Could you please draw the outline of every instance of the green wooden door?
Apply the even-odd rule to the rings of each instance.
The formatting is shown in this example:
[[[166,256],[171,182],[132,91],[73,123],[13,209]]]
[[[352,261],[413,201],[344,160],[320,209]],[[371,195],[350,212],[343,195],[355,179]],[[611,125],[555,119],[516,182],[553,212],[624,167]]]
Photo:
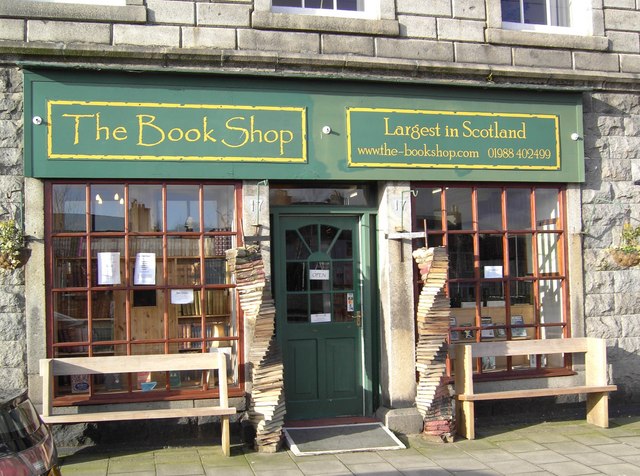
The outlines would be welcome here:
[[[281,216],[277,232],[276,247],[276,298],[278,309],[278,338],[283,350],[285,373],[285,393],[288,419],[317,418],[350,415],[363,415],[363,373],[360,260],[358,216]]]

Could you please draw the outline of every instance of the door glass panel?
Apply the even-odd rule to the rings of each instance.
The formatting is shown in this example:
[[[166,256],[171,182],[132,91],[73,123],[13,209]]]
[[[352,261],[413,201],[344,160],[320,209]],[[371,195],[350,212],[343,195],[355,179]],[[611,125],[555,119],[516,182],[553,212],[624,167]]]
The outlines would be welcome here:
[[[306,259],[310,255],[310,251],[308,247],[302,238],[299,234],[297,230],[286,230],[286,259]]]
[[[100,184],[102,185],[94,185],[90,187],[91,205],[91,230],[96,232],[107,231],[124,231],[124,187],[121,185]]]
[[[555,274],[559,273],[560,244],[559,235],[555,233],[540,233],[537,235],[538,259],[538,272],[540,275],[551,274]]]
[[[331,291],[331,283],[330,279],[331,275],[331,262],[313,262],[310,265],[311,269],[309,270],[310,286],[311,291]]]
[[[199,214],[199,187],[188,185],[172,185],[167,187],[167,231],[185,232],[196,231],[200,231]]]
[[[235,208],[235,203],[234,186],[230,185],[227,186],[218,185],[214,186],[203,186],[204,198],[204,231],[234,231],[235,216],[234,212]]]
[[[452,308],[464,308],[468,309],[471,308],[476,309],[476,300],[475,285],[472,283],[451,283],[449,287],[449,293],[451,305]]]
[[[124,187],[121,185],[91,185],[91,231],[124,231]]]
[[[129,272],[133,285],[155,285],[163,283],[162,272],[162,237],[140,236],[131,236],[129,240],[130,258],[129,262],[130,266]]]
[[[129,190],[129,231],[136,232],[157,232],[162,231],[162,185],[130,185]]]
[[[487,189],[481,188],[477,190],[478,208],[478,226],[480,230],[502,230],[502,224],[501,189]]]
[[[449,243],[448,247],[449,255],[449,272],[450,278],[474,278],[474,256],[473,239],[472,235],[457,235],[449,234],[448,239]]]
[[[310,297],[310,312],[312,323],[314,319],[317,321],[324,320],[327,314],[331,316],[332,306],[331,294],[324,293],[322,294],[312,294]]]
[[[333,261],[333,289],[337,290],[348,289],[352,289],[354,285],[353,280],[352,262],[339,262]]]
[[[93,238],[91,242],[92,272],[92,286],[111,286],[124,284],[125,268],[124,237],[115,237],[113,238]]]
[[[54,287],[58,288],[67,287],[86,287],[87,267],[85,256],[86,252],[86,239],[83,237],[64,237],[62,238],[53,238],[52,243],[55,263],[54,280]]]
[[[512,277],[522,277],[531,276],[533,273],[533,258],[531,240],[531,235],[508,235],[509,249],[509,272]]]
[[[533,283],[530,281],[521,281],[519,280],[510,282],[510,301],[512,309],[516,306],[526,306],[533,310],[534,297],[533,292]]]
[[[353,320],[353,311],[349,311],[348,304],[348,298],[347,293],[337,293],[333,295],[333,322],[349,322]]]
[[[287,320],[291,323],[304,323],[308,322],[308,317],[309,313],[307,295],[305,294],[289,294],[287,297]]]
[[[86,189],[85,185],[62,184],[52,186],[53,222],[52,220],[53,232],[84,232],[86,229]]]
[[[536,209],[536,228],[540,230],[553,230],[557,229],[560,217],[558,195],[558,191],[553,189],[536,189],[535,193]]]
[[[305,263],[290,262],[286,264],[287,270],[286,275],[287,287],[287,291],[306,291],[307,287],[306,286],[306,276],[305,271],[307,268]]]
[[[332,247],[330,253],[331,258],[336,259],[350,259],[353,257],[352,240],[352,234],[351,230],[341,230],[340,234]]]
[[[531,218],[530,195],[530,191],[527,189],[510,189],[506,191],[507,221],[507,225],[510,230],[520,230],[531,229]]]
[[[290,205],[332,205],[355,206],[376,206],[375,194],[374,190],[370,186],[347,185],[340,185],[333,184],[324,188],[298,188],[295,186],[271,187],[269,193],[271,206]]]
[[[332,226],[324,225],[320,225],[320,237],[321,241],[320,246],[320,251],[324,252],[328,252],[329,249],[336,238],[336,237],[340,232],[340,230]]]
[[[503,313],[505,308],[504,286],[504,282],[484,282],[481,284],[482,308],[500,308],[499,311]],[[485,315],[485,311],[483,310],[482,314]]]
[[[286,259],[305,259],[311,253],[308,249],[302,239],[299,235],[297,230],[287,230],[285,234],[286,248]]]
[[[300,228],[299,231],[301,237],[304,242],[312,252],[319,250],[318,239],[318,229],[317,225],[309,225]]]
[[[416,230],[423,231],[425,222],[428,231],[435,230],[442,230],[442,217],[441,202],[442,188],[421,188],[415,201],[416,211]]]
[[[540,311],[540,322],[544,324],[564,322],[562,312],[563,314],[563,304],[561,282],[560,280],[539,280],[539,287]]]
[[[443,235],[429,235],[428,238],[428,246],[430,247],[434,247],[443,246]],[[424,242],[424,240],[421,241]]]
[[[481,277],[488,278],[500,278],[504,275],[503,264],[503,256],[502,235],[479,234],[479,255],[480,261]]]
[[[168,237],[167,241],[168,259],[168,270],[169,284],[182,285],[191,285],[200,284],[200,269],[199,248],[200,240],[197,238],[175,237]]]
[[[473,229],[472,203],[471,196],[471,189],[461,188],[450,188],[446,190],[447,217],[448,229],[453,230],[469,230]]]

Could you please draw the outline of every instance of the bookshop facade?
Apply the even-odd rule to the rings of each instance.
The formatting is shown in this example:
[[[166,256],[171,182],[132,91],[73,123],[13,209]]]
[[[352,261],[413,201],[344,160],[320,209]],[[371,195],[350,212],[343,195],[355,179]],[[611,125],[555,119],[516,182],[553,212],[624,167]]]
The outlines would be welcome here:
[[[25,174],[43,189],[44,236],[46,347],[41,357],[217,352],[228,354],[230,395],[242,399],[250,389],[245,368],[252,341],[226,260],[227,249],[253,244],[260,247],[276,304],[276,330],[284,361],[287,414],[292,419],[375,414],[378,409],[412,407],[415,397],[415,303],[419,291],[411,251],[422,246],[445,246],[450,256],[447,291],[452,307],[450,341],[564,338],[571,335],[568,223],[566,211],[572,185],[584,182],[581,94],[406,85],[401,90],[388,84],[241,77],[99,73],[36,70],[25,72]],[[56,398],[59,405],[122,401],[199,399],[215,396],[193,374],[179,372],[165,376],[141,375],[125,381],[116,376],[90,381],[58,381]],[[527,375],[538,377],[570,374],[567,361],[499,358],[478,363],[477,372],[488,381]],[[156,381],[154,390],[141,392],[142,382]]]

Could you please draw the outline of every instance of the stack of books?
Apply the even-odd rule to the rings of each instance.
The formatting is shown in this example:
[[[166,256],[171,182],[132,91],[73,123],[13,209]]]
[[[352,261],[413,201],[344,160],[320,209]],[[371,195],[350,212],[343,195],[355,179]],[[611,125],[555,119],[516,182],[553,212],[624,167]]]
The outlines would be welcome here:
[[[416,407],[426,420],[436,419],[438,424],[433,427],[446,434],[437,435],[446,438],[452,437],[453,409],[451,396],[443,381],[446,371],[446,359],[448,351],[447,340],[451,316],[450,302],[445,292],[448,267],[448,256],[445,248],[438,247],[417,249],[413,254],[419,268],[423,285],[419,298],[417,310],[417,326],[418,340],[416,348],[416,367],[419,377],[416,399]],[[435,422],[425,421],[425,428]]]
[[[252,371],[252,392],[250,401],[249,418],[256,430],[256,449],[261,452],[276,452],[282,446],[284,419],[286,411],[284,399],[284,376],[281,352],[277,345],[274,332],[275,324],[275,305],[266,281],[262,257],[258,246],[245,247],[228,250],[226,254],[230,270],[234,275],[239,299],[246,321],[250,325],[253,336],[249,358]]]

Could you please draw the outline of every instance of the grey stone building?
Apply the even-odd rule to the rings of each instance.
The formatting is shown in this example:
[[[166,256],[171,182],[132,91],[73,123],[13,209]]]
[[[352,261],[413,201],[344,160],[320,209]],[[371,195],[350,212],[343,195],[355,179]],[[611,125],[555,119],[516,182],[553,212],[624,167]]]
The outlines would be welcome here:
[[[640,267],[615,264],[610,250],[620,243],[623,226],[640,226],[640,0],[531,1],[485,0],[394,0],[313,1],[305,0],[18,0],[0,3],[0,198],[4,218],[15,217],[28,238],[29,258],[23,267],[0,274],[0,381],[7,387],[29,387],[33,400],[40,402],[39,359],[50,356],[177,352],[230,346],[232,396],[241,410],[251,389],[247,363],[252,330],[237,308],[232,277],[214,273],[220,250],[206,251],[211,242],[226,248],[259,242],[278,308],[277,327],[284,353],[287,412],[293,418],[376,415],[402,431],[420,431],[422,419],[415,410],[415,308],[418,278],[410,253],[419,246],[447,245],[450,257],[451,339],[480,339],[483,322],[495,326],[490,338],[590,336],[607,340],[610,380],[620,388],[611,398],[622,404],[639,401]],[[176,405],[213,397],[180,380],[141,398],[133,381],[128,389],[110,388],[108,382],[92,382],[92,393],[76,392],[72,382],[59,382],[58,404],[72,410],[85,403],[105,404],[100,395],[121,391],[123,401],[169,400]],[[577,377],[568,363],[534,358],[526,362],[495,362],[478,369],[483,385],[497,389],[513,376],[549,379],[554,386]],[[139,292],[134,262],[139,253],[153,253],[157,274]],[[109,280],[97,257],[117,261],[122,277]],[[202,279],[186,277],[172,259],[188,261]],[[316,226],[320,242],[336,239],[336,255],[314,242]],[[191,251],[171,249],[173,240],[198,243]],[[170,292],[188,288],[191,300],[185,303]],[[308,247],[310,263],[292,250]],[[323,325],[319,341],[310,335]]]

